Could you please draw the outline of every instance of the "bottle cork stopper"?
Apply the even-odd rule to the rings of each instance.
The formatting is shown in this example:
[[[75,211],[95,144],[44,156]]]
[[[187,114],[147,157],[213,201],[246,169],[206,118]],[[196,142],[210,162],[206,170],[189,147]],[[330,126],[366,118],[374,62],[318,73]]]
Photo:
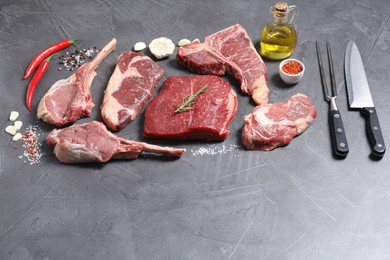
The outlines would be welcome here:
[[[278,2],[275,6],[276,11],[282,12],[286,12],[288,9],[288,4],[285,2]]]

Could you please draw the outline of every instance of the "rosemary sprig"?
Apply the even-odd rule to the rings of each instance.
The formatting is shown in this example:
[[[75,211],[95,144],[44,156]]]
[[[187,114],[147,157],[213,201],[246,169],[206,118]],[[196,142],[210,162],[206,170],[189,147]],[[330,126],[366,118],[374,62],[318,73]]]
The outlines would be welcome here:
[[[205,92],[208,87],[206,84],[204,87],[203,87],[197,92],[193,95],[189,97],[185,98],[185,99],[181,105],[175,110],[175,113],[179,113],[184,112],[189,110],[194,103],[195,105],[196,99],[201,93]]]

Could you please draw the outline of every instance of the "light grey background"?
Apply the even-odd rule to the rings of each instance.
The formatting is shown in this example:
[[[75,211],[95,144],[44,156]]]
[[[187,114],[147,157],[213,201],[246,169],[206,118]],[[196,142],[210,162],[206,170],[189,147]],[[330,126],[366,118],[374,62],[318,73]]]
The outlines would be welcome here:
[[[355,40],[361,52],[386,143],[390,147],[389,32],[390,7],[387,0],[335,0],[313,1],[297,0],[289,3],[298,6],[300,12],[295,22],[299,33],[298,46],[292,57],[302,60],[306,66],[306,73],[302,81],[294,86],[285,86],[277,76],[278,62],[266,61],[269,76],[270,102],[285,101],[296,92],[307,93],[319,113],[313,124],[289,145],[270,152],[246,151],[241,145],[240,135],[244,116],[255,107],[248,97],[241,94],[237,83],[226,77],[238,94],[239,106],[228,138],[221,143],[146,140],[152,143],[186,148],[187,152],[179,160],[164,160],[144,156],[132,161],[115,161],[102,165],[65,165],[58,162],[44,143],[42,149],[46,154],[38,165],[30,165],[17,157],[22,153],[21,143],[12,143],[8,134],[0,130],[0,259],[239,259],[390,259],[390,194],[389,153],[381,161],[371,160],[364,121],[359,112],[348,110],[343,71],[344,52],[349,40]],[[3,129],[9,124],[8,115],[13,110],[19,111],[24,124],[40,124],[44,137],[53,127],[37,121],[35,115],[37,102],[55,81],[68,76],[70,72],[57,70],[58,65],[52,62],[49,71],[38,87],[34,100],[34,112],[28,112],[24,104],[27,81],[20,80],[28,63],[41,49],[64,38],[80,39],[79,47],[96,46],[101,49],[113,36],[118,40],[117,50],[99,66],[91,89],[96,106],[91,117],[80,121],[100,120],[98,109],[102,100],[102,94],[120,53],[131,48],[138,41],[150,42],[154,37],[165,36],[176,42],[183,38],[201,38],[238,22],[247,30],[257,49],[261,30],[271,18],[268,9],[275,1],[188,1],[151,1],[96,1],[2,0],[0,6],[0,87],[1,125]],[[329,41],[332,47],[338,92],[338,102],[344,121],[350,148],[349,156],[343,160],[333,157],[328,124],[328,105],[323,99],[315,49],[315,40],[320,42],[325,63],[325,40]],[[129,139],[142,140],[143,114],[118,134]],[[172,75],[192,75],[177,64],[174,56],[158,62],[166,71],[165,77]],[[212,155],[195,154],[203,147],[221,152],[224,146],[233,151]]]

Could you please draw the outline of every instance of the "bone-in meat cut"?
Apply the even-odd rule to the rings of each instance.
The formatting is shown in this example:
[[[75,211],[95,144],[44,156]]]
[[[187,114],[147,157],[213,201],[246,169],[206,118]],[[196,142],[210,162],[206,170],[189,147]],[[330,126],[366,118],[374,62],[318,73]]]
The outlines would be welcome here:
[[[151,59],[147,56],[141,53],[129,51],[124,51],[118,58],[116,67],[110,79],[106,89],[101,109],[101,116],[106,125],[113,130],[118,131],[125,127],[129,122],[133,120],[138,116],[153,93],[158,82],[164,74],[164,70]]]
[[[167,147],[163,147],[142,142],[128,140],[117,136],[108,131],[104,124],[93,120],[92,122],[70,126],[62,129],[53,129],[46,139],[46,143],[50,146],[54,146],[54,153],[60,162],[67,163],[104,163],[112,159],[134,159],[138,157],[140,153],[144,152],[169,156],[180,157],[185,151],[185,149]]]
[[[192,71],[199,74],[211,74],[221,76],[226,73],[230,75],[241,84],[241,89],[243,93],[251,95],[256,104],[264,104],[268,102],[267,74],[265,64],[256,50],[245,29],[241,25],[236,24],[206,37],[204,44],[196,41],[190,44],[180,47],[177,53],[177,62]]]
[[[229,126],[235,116],[237,109],[237,99],[236,94],[227,82],[218,76],[210,75],[198,75],[194,76],[170,76],[164,81],[160,91],[150,102],[145,110],[144,133],[144,138],[159,138],[189,140],[223,140],[229,135]],[[205,86],[208,87],[203,93],[199,94],[187,111],[181,112],[175,112],[177,109],[185,100],[194,95]]]
[[[95,105],[92,99],[90,90],[92,82],[97,73],[95,71],[98,66],[106,56],[114,50],[116,46],[116,39],[112,39],[97,55],[92,61],[84,64],[73,74],[66,79],[62,79],[55,82],[41,100],[38,106],[37,113],[37,117],[50,124],[58,126],[63,126],[76,121],[80,118],[90,116],[92,109]]]
[[[248,115],[246,115],[244,119],[245,125],[242,132],[242,143],[247,149],[268,151],[280,146],[288,145],[294,137],[304,132],[313,121],[316,116],[316,109],[306,95],[298,93],[292,96],[288,101],[274,104],[267,104],[258,106]]]

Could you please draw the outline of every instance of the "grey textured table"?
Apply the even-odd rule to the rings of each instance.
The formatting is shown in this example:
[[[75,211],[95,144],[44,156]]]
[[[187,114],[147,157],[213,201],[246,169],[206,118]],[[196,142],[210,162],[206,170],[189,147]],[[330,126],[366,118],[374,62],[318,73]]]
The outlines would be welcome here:
[[[390,146],[389,65],[390,28],[389,23],[390,6],[386,0],[335,0],[313,1],[295,0],[300,12],[296,22],[299,34],[298,46],[293,56],[306,63],[306,74],[299,84],[288,87],[281,82],[277,74],[278,62],[266,61],[269,76],[270,102],[286,101],[294,92],[306,93],[317,108],[318,116],[312,125],[289,145],[270,152],[248,151],[242,147],[240,135],[244,118],[254,107],[249,97],[242,95],[237,83],[226,77],[238,94],[239,106],[228,137],[223,143],[189,142],[146,140],[152,143],[186,148],[187,152],[180,160],[166,160],[144,156],[132,161],[115,161],[102,165],[65,165],[58,162],[50,148],[43,144],[44,155],[39,164],[31,165],[18,157],[22,152],[21,143],[12,143],[7,133],[1,131],[0,176],[0,259],[272,259],[390,259],[390,155],[386,154],[382,160],[372,160],[364,122],[359,112],[348,110],[343,71],[344,51],[349,40],[354,40],[361,50],[371,90],[386,142]],[[52,127],[37,121],[35,114],[37,101],[55,81],[71,74],[67,70],[58,71],[54,61],[37,91],[32,114],[24,106],[26,82],[21,79],[28,62],[42,48],[63,38],[80,39],[79,47],[96,46],[100,48],[114,36],[118,41],[117,49],[99,67],[91,89],[96,106],[91,117],[79,121],[100,120],[98,111],[102,98],[102,94],[120,53],[131,48],[138,41],[150,42],[154,37],[167,36],[175,42],[183,38],[200,38],[236,23],[240,23],[245,28],[257,47],[261,30],[271,18],[268,9],[275,1],[191,1],[187,0],[137,1],[51,1],[47,0],[29,1],[2,0],[0,4],[0,50],[1,126],[9,125],[8,113],[17,109],[24,124],[38,124],[42,130],[41,142]],[[350,146],[349,156],[343,160],[333,157],[328,122],[328,105],[323,98],[315,50],[315,40],[331,42],[341,109]],[[142,115],[117,134],[130,139],[142,140]],[[166,75],[192,75],[177,64],[173,56],[158,62],[166,71]]]

